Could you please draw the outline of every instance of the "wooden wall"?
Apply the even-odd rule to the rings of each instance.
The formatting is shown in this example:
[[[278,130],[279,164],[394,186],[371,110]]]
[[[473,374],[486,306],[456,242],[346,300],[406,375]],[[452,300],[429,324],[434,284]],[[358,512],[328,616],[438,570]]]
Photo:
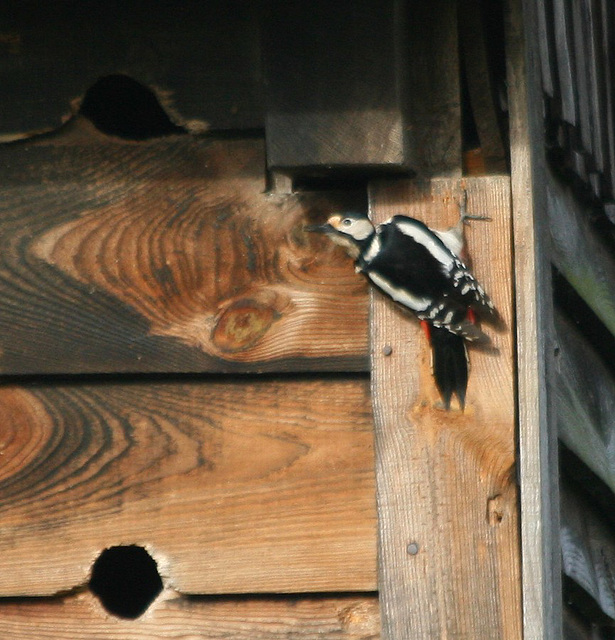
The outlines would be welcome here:
[[[124,637],[179,637],[203,625],[202,637],[220,637],[224,629],[239,629],[248,637],[273,637],[285,629],[299,637],[366,637],[377,633],[376,534],[371,407],[367,370],[367,302],[365,285],[355,277],[345,255],[302,229],[305,223],[339,206],[351,207],[357,194],[316,193],[281,197],[267,192],[263,139],[196,139],[185,135],[134,143],[104,136],[79,117],[58,134],[2,148],[3,166],[1,313],[4,330],[1,347],[2,464],[0,468],[0,545],[2,557],[0,636],[37,639],[47,624],[57,629],[55,637],[104,637],[110,626],[125,625]],[[116,545],[140,545],[156,559],[165,587],[161,601],[131,626],[106,613],[87,589],[92,564],[104,548]],[[305,596],[234,598],[230,594],[301,593]],[[218,599],[190,599],[191,594],[226,594]]]
[[[264,14],[255,17],[249,3],[184,2],[176,14],[129,1],[108,15],[105,2],[93,2],[90,17],[80,17],[69,2],[32,20],[24,9],[0,8],[7,27],[0,37],[8,62],[0,77],[13,89],[1,127],[0,236],[0,553],[0,636],[28,640],[48,634],[56,638],[319,638],[365,640],[414,637],[520,638],[522,633],[515,434],[511,189],[505,115],[495,98],[504,85],[503,57],[493,56],[494,42],[503,31],[502,15],[471,0],[404,3],[364,1],[358,11],[355,3],[316,3],[307,13],[302,3],[268,3]],[[464,190],[471,210],[493,218],[468,230],[469,252],[477,273],[492,294],[507,323],[491,354],[473,352],[467,412],[441,412],[429,373],[428,354],[415,326],[368,290],[341,249],[303,229],[334,211],[368,209],[375,220],[402,211],[442,228],[454,223]],[[91,578],[92,568],[105,548],[138,545],[154,558],[164,587],[151,606],[131,620],[103,608]],[[301,34],[317,33],[327,11],[336,36],[326,46]],[[142,108],[137,115],[108,100],[137,91]],[[40,83],[56,68],[64,69],[60,83]],[[333,68],[326,57],[331,47],[337,52]]]
[[[524,550],[524,588],[526,620],[531,621],[531,638],[611,638],[614,624],[612,562],[614,536],[611,443],[613,436],[615,325],[613,318],[615,229],[612,224],[613,172],[615,111],[612,103],[614,23],[611,3],[591,0],[575,3],[541,0],[515,5],[513,22],[523,15],[515,44],[525,43],[525,55],[512,59],[517,63],[516,108],[522,131],[517,135],[518,146],[513,145],[513,179],[521,194],[514,215],[531,249],[520,245],[518,270],[532,266],[535,274],[517,279],[519,307],[527,308],[526,318],[520,313],[519,353],[522,514]],[[532,327],[537,335],[537,349],[526,358],[531,349],[520,342],[524,331]],[[519,286],[525,282],[535,282],[534,291]],[[536,444],[534,458],[529,442]]]

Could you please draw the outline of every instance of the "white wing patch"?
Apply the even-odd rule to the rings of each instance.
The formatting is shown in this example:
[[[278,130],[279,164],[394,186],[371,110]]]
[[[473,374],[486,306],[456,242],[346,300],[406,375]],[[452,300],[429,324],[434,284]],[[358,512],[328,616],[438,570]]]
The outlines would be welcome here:
[[[418,243],[422,245],[449,271],[454,265],[455,259],[448,249],[439,242],[440,238],[435,234],[417,225],[410,221],[401,220],[396,222],[399,230],[407,236],[412,238]]]
[[[430,301],[426,298],[415,296],[406,290],[401,288],[396,287],[386,279],[376,273],[368,272],[367,274],[374,284],[384,292],[390,296],[393,300],[416,312],[424,311],[429,307]]]

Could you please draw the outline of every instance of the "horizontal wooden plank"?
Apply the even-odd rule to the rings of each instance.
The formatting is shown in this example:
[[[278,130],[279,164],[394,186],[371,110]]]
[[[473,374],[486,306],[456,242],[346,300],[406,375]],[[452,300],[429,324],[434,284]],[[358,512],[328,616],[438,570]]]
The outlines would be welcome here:
[[[615,621],[615,587],[613,581],[613,568],[615,564],[615,537],[611,530],[581,495],[577,493],[564,482],[561,494],[561,544],[563,573],[582,589],[573,604],[584,613],[584,617],[602,623]]]
[[[281,640],[376,640],[380,637],[377,595],[344,595],[327,597],[220,599],[181,598],[171,593],[164,595],[139,620],[123,620],[107,615],[89,591],[76,595],[50,600],[0,601],[0,636],[13,640],[111,640],[184,640],[191,638],[202,640]]]
[[[178,136],[132,144],[97,135],[87,123],[77,124],[53,138],[0,148],[0,235],[4,240],[0,261],[0,374],[138,371],[182,371],[367,370],[367,292],[344,253],[318,235],[304,232],[304,225],[334,210],[354,207],[359,195],[352,192],[275,195],[265,192],[265,145],[261,139],[219,140]]]
[[[88,580],[91,565],[102,550],[112,545],[137,544],[151,552],[167,582],[182,593],[357,591],[376,589],[376,523],[371,411],[368,380],[335,378],[292,381],[170,382],[6,386],[0,388],[0,414],[3,418],[0,434],[0,553],[3,569],[0,575],[0,595],[49,595],[82,585]]]
[[[553,253],[552,258],[557,268],[602,321],[611,333],[615,334],[615,259],[590,224],[592,212],[577,201],[570,187],[561,183],[552,174],[548,173],[546,186],[549,227],[551,232]]]
[[[615,382],[611,373],[590,345],[581,336],[560,312],[556,317],[556,338],[558,344],[555,391],[559,437],[564,444],[579,458],[615,493],[615,453],[612,449],[611,442],[612,435],[615,431]]]

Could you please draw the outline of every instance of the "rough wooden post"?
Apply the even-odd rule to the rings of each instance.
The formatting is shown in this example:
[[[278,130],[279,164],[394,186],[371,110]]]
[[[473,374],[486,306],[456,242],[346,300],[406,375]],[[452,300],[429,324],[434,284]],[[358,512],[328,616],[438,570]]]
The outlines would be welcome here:
[[[489,331],[499,355],[470,351],[471,369],[466,410],[446,412],[435,406],[439,398],[431,377],[429,350],[417,323],[397,311],[389,301],[377,293],[372,293],[371,338],[380,532],[380,587],[384,639],[445,638],[521,638],[521,606],[514,422],[510,208],[510,180],[504,176],[466,180],[438,179],[422,182],[382,182],[372,186],[370,196],[371,216],[378,222],[398,212],[416,217],[435,227],[446,228],[456,222],[463,184],[467,190],[469,211],[491,215],[492,223],[475,222],[466,234],[475,273],[492,296],[510,329],[502,333]]]

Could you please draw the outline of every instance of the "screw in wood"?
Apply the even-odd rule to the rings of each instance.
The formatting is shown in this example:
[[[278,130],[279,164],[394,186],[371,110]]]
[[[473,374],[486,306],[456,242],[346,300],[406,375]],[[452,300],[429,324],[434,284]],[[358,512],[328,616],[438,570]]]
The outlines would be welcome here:
[[[419,546],[417,542],[412,542],[408,544],[406,549],[408,554],[413,556],[418,554],[419,550]]]
[[[389,356],[391,355],[393,351],[392,346],[387,344],[383,347],[382,352],[384,356]]]

